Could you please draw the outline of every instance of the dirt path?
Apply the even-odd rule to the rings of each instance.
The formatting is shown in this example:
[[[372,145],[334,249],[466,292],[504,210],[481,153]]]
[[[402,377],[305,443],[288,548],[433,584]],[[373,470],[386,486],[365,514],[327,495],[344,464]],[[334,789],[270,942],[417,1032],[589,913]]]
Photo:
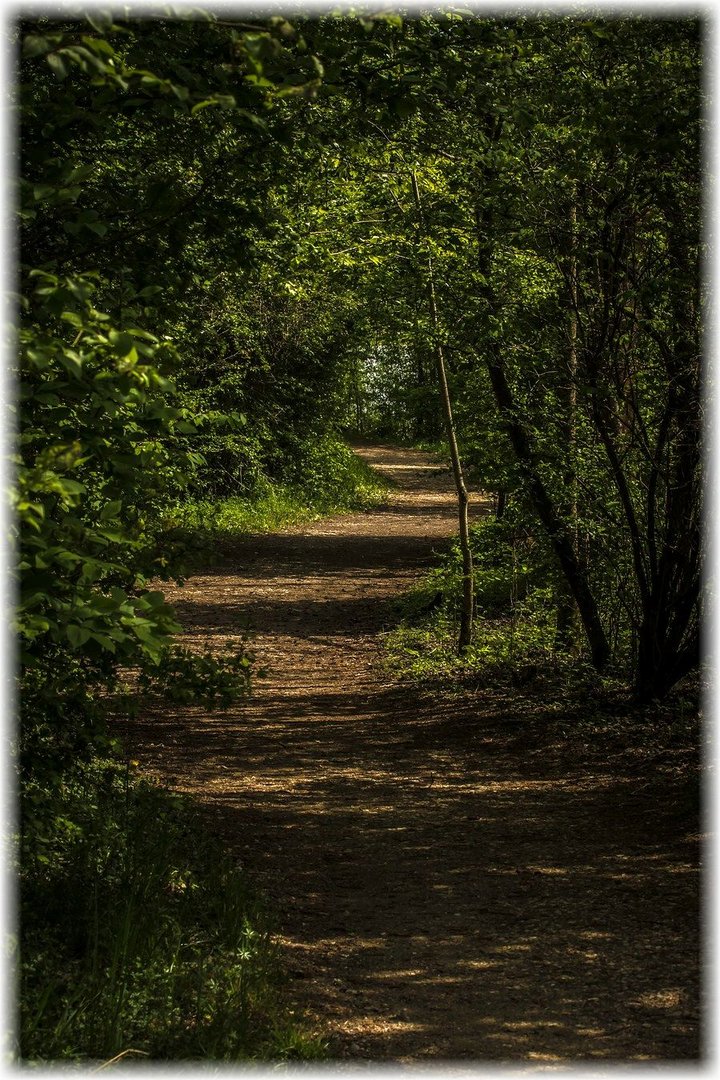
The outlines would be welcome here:
[[[698,1056],[698,981],[696,837],[686,836],[652,787],[602,766],[573,768],[556,755],[526,754],[512,736],[512,701],[485,714],[400,687],[380,671],[378,632],[393,621],[392,600],[405,590],[456,526],[450,474],[422,452],[362,448],[363,457],[396,480],[400,488],[377,510],[320,522],[280,535],[248,538],[237,544],[232,563],[196,577],[172,593],[191,641],[201,644],[240,639],[248,626],[257,634],[254,650],[267,671],[249,706],[209,715],[190,708],[148,716],[133,732],[134,754],[176,787],[193,793],[215,812],[218,828],[277,903],[294,998],[330,1040],[333,1056],[404,1062],[456,1059],[550,1061],[574,1059],[673,1060]]]

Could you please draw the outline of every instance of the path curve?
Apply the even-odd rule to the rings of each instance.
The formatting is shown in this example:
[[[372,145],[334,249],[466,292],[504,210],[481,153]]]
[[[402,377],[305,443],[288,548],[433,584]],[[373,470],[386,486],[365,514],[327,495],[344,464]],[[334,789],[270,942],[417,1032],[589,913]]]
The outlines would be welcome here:
[[[443,548],[457,524],[450,472],[427,453],[376,446],[357,451],[398,485],[382,507],[270,535],[244,538],[235,545],[232,561],[166,591],[180,614],[189,644],[226,645],[252,630],[258,663],[267,668],[250,704],[211,714],[190,707],[149,713],[130,732],[134,753],[148,770],[201,800],[213,813],[218,830],[277,904],[293,998],[328,1039],[334,1056],[406,1063],[447,1059],[551,1061],[574,1059],[670,1060],[697,1057],[697,882],[693,844],[633,780],[604,769],[568,771],[567,762],[525,757],[507,737],[508,708],[489,716],[397,684],[381,670],[378,632],[393,623],[393,602]],[[485,511],[477,496],[473,513]]]

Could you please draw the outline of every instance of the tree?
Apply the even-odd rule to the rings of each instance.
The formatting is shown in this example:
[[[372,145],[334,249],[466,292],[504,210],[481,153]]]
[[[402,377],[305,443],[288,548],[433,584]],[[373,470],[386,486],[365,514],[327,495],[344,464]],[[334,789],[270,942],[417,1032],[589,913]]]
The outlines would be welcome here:
[[[220,27],[213,19],[114,23],[100,12],[77,22],[38,21],[21,25],[21,226],[20,428],[13,501],[21,545],[17,566],[20,582],[17,627],[21,642],[24,717],[22,740],[27,768],[61,767],[81,750],[103,746],[101,697],[118,690],[123,667],[139,667],[142,680],[166,680],[168,693],[205,693],[209,703],[246,691],[249,661],[242,653],[210,665],[173,646],[179,627],[161,592],[147,587],[150,579],[182,576],[185,552],[162,529],[162,513],[179,498],[204,462],[198,448],[206,431],[241,430],[244,418],[230,411],[199,412],[173,379],[183,363],[166,330],[181,321],[188,278],[205,288],[196,271],[207,270],[210,239],[238,208],[241,177],[250,178],[259,159],[269,169],[266,113],[277,96],[306,94],[316,72],[311,56],[293,57],[294,30],[282,20],[243,29]],[[225,254],[264,223],[251,207],[225,245]],[[216,183],[219,168],[238,160],[228,192]],[[184,62],[191,44],[196,67],[190,71]],[[204,315],[202,302],[196,304],[195,325]],[[192,334],[175,335],[186,348]]]
[[[382,26],[342,86],[362,116],[360,154],[388,167],[392,154],[433,171],[434,252],[446,252],[435,273],[439,310],[450,311],[442,347],[450,357],[460,436],[479,443],[498,425],[508,439],[525,495],[547,537],[579,611],[595,666],[627,666],[641,698],[662,695],[697,662],[699,574],[699,172],[699,48],[697,20],[481,19],[434,15],[401,26]],[[385,263],[390,295],[408,291],[407,266],[397,257],[399,220],[386,201],[396,256]],[[491,422],[484,411],[489,390],[497,413]]]

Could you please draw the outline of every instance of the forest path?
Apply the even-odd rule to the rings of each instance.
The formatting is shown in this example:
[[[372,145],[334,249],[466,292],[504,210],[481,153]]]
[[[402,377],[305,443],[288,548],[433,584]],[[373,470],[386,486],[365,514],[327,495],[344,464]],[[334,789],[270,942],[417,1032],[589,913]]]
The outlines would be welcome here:
[[[486,710],[404,687],[382,672],[378,632],[394,623],[392,602],[412,583],[457,526],[451,474],[425,453],[377,446],[358,448],[365,459],[398,483],[385,504],[368,512],[324,520],[276,535],[248,537],[234,545],[232,559],[168,592],[186,626],[188,643],[215,646],[240,640],[247,627],[255,633],[253,648],[268,677],[256,681],[252,703],[211,714],[190,707],[157,709],[131,731],[132,751],[148,770],[195,796],[213,812],[217,829],[277,904],[293,999],[330,1041],[332,1056],[404,1063],[449,1059],[544,1062],[584,1059],[664,1060],[697,1057],[697,879],[694,838],[683,835],[650,786],[606,767],[575,767],[556,753],[523,753],[511,697],[500,695]]]

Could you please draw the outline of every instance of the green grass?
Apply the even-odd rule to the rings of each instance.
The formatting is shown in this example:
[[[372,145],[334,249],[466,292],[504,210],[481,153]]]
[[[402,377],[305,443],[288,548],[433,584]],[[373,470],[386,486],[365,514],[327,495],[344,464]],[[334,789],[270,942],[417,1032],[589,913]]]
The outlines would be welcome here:
[[[177,524],[193,533],[221,538],[244,533],[263,533],[279,531],[286,527],[311,521],[332,512],[340,512],[341,508],[319,505],[301,490],[267,481],[261,485],[253,496],[248,498],[230,497],[216,501],[198,500],[187,503],[177,511]]]
[[[472,644],[461,658],[456,652],[462,590],[462,563],[457,541],[447,555],[398,604],[399,625],[384,636],[388,665],[395,674],[417,680],[454,680],[460,675],[471,675],[477,682],[506,676],[523,678],[534,669],[577,662],[577,650],[557,651],[556,606],[553,588],[532,539],[516,533],[507,523],[487,518],[471,528],[475,585],[475,612]]]
[[[424,452],[437,455],[441,459],[450,461],[450,453],[446,437],[438,437],[434,439],[418,439],[410,441],[408,445],[413,448]]]
[[[282,972],[272,936],[272,919],[265,902],[250,886],[241,867],[207,832],[190,801],[135,777],[118,762],[98,760],[69,774],[54,795],[52,818],[45,813],[41,827],[30,813],[23,841],[20,900],[21,922],[20,982],[20,1058],[26,1062],[108,1060],[121,1053],[138,1060],[312,1060],[324,1057],[324,1045],[298,1025],[282,1003]],[[25,806],[47,805],[47,794],[29,787],[24,793]]]
[[[455,613],[442,609],[422,615],[408,614],[408,607],[418,602],[418,592],[409,596],[402,623],[384,635],[387,665],[394,674],[417,681],[436,680],[442,681],[453,680],[459,675],[471,676],[477,681],[488,681],[503,677],[525,677],[537,668],[577,662],[575,657],[559,655],[555,645],[555,614],[549,590],[535,590],[528,597],[514,605],[510,612],[490,617],[479,612],[475,615],[472,644],[461,658],[456,652],[459,621]]]
[[[323,517],[369,508],[381,502],[390,484],[342,443],[330,443],[317,447],[317,453],[307,455],[292,481],[283,483],[262,477],[247,497],[231,497],[218,500],[189,500],[173,510],[166,520],[167,528],[179,528],[204,539],[226,539],[238,534],[274,532]]]

